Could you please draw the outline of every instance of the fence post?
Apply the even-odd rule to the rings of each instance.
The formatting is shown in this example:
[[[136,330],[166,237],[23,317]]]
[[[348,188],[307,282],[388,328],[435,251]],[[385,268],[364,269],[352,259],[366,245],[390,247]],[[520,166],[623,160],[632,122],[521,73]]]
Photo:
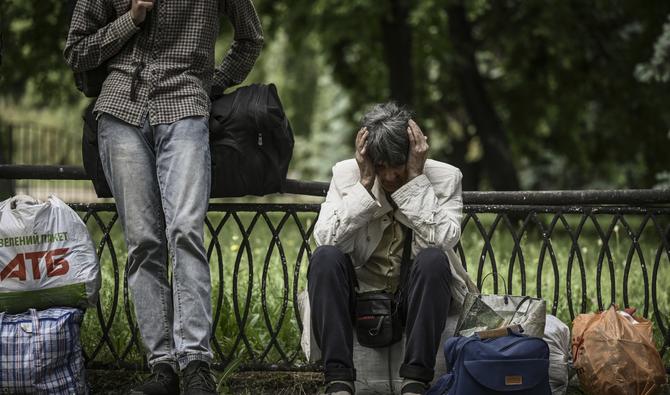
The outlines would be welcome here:
[[[8,124],[0,120],[0,164],[12,164],[13,142],[13,128],[11,124]],[[15,195],[15,180],[6,180],[0,179],[0,201]]]

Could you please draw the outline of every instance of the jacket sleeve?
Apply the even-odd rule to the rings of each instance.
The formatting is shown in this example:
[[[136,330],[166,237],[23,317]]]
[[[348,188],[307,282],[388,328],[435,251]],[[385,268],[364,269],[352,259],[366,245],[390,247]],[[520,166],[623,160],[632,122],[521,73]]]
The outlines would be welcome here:
[[[230,21],[234,30],[234,40],[222,63],[215,70],[212,83],[212,95],[221,94],[227,88],[241,83],[248,75],[260,54],[264,41],[263,32],[259,18],[251,0],[227,0],[222,3],[223,11]]]
[[[413,228],[415,237],[415,245],[420,249],[431,247],[436,247],[445,251],[452,248],[458,243],[461,233],[462,203],[461,172],[457,171],[453,173],[447,173],[433,184],[429,180],[424,174],[416,177],[392,194],[392,198],[403,214],[407,217]]]
[[[105,4],[107,0],[79,0],[76,4],[64,50],[65,60],[72,69],[79,72],[94,69],[119,52],[124,45],[134,34],[140,30],[133,22],[129,11],[110,22],[115,16],[113,9]]]
[[[353,252],[355,232],[372,220],[375,210],[380,205],[360,182],[340,189],[336,182],[337,165],[333,170],[333,177],[325,200],[322,204],[320,212],[314,231],[315,240],[317,245],[332,245],[337,247],[345,253]]]

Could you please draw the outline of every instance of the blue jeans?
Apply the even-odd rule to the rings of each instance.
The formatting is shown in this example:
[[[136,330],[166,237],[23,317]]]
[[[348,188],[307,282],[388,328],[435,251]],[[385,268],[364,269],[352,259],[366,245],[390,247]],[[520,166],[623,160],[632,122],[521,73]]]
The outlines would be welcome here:
[[[204,117],[188,117],[170,124],[150,125],[147,119],[142,127],[137,127],[103,112],[98,121],[98,139],[101,158],[107,180],[111,188],[124,231],[128,255],[127,270],[128,282],[134,303],[136,317],[150,367],[160,362],[182,369],[191,361],[198,360],[211,363],[212,354],[209,342],[211,334],[212,319],[210,270],[203,240],[204,220],[207,212],[210,189],[210,154],[208,140],[208,119]],[[172,288],[168,278],[168,260],[172,266]]]

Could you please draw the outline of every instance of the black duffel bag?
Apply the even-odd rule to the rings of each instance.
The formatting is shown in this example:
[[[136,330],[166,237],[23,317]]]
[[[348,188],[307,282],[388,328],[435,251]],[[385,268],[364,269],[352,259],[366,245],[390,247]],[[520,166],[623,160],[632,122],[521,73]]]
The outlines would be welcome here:
[[[211,197],[238,197],[248,195],[261,195],[283,192],[294,143],[293,134],[290,124],[284,113],[275,85],[252,84],[238,89],[215,100],[212,104],[210,119],[210,146],[212,162],[212,182]],[[94,102],[87,107],[84,117],[82,148],[84,167],[88,177],[92,180],[97,196],[101,198],[113,197],[105,178],[99,154],[97,137],[98,125],[93,113]]]
[[[98,148],[98,123],[93,113],[93,109],[96,101],[92,101],[85,110],[83,118],[82,153],[83,163],[86,174],[91,179],[96,193],[99,198],[108,198],[112,197],[111,190],[106,180]]]
[[[247,195],[256,195],[260,196],[284,191],[285,182],[294,144],[293,132],[282,106],[275,85],[253,84],[224,95],[212,102],[210,121],[210,144],[212,159],[212,197],[235,197]]]

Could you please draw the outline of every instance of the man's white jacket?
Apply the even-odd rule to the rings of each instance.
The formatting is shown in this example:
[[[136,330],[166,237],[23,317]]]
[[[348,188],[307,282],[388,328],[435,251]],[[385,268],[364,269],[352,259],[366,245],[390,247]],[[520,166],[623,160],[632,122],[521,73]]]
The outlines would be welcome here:
[[[395,217],[402,224],[413,229],[412,259],[423,249],[430,247],[439,248],[447,254],[452,274],[451,292],[454,306],[461,306],[467,292],[477,292],[477,288],[464,269],[453,247],[458,243],[461,232],[462,205],[461,184],[462,175],[459,169],[448,164],[427,159],[423,174],[413,179],[394,192],[391,197],[397,206]],[[374,184],[371,195],[360,182],[360,170],[354,158],[337,163],[333,168],[333,174],[326,200],[322,203],[319,218],[315,226],[314,235],[317,245],[333,245],[349,255],[355,268],[365,265],[379,243],[386,227],[391,222],[382,220],[392,208],[378,180]]]

